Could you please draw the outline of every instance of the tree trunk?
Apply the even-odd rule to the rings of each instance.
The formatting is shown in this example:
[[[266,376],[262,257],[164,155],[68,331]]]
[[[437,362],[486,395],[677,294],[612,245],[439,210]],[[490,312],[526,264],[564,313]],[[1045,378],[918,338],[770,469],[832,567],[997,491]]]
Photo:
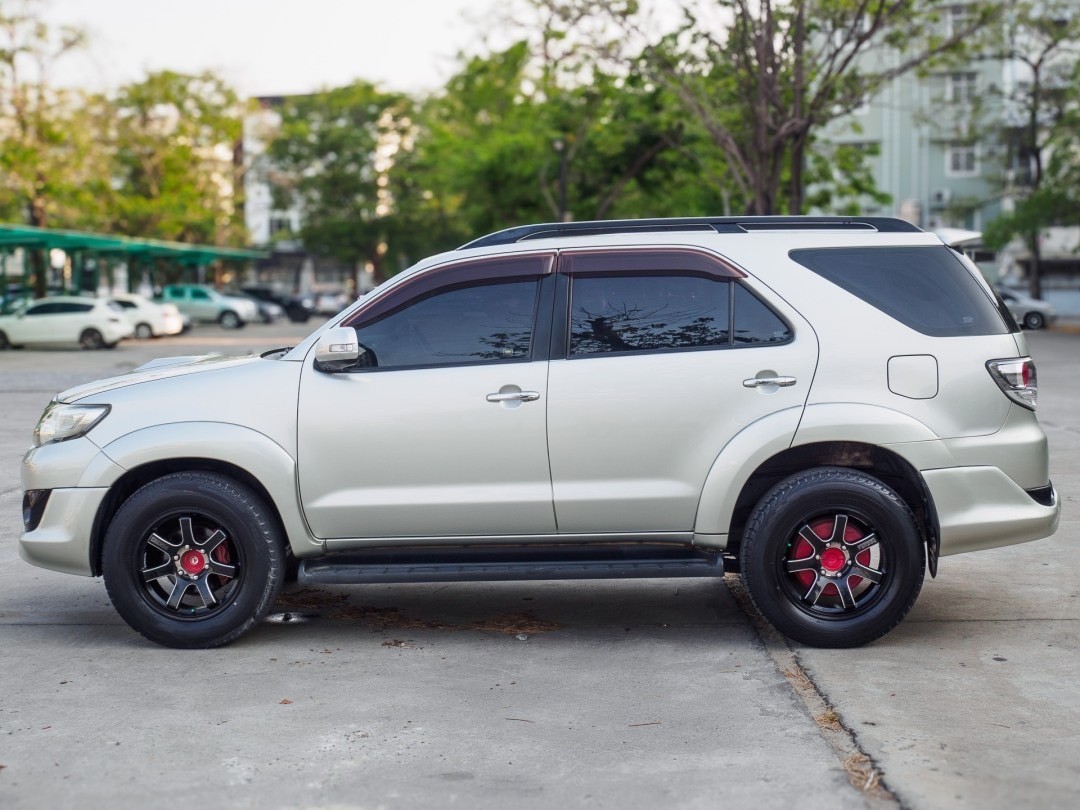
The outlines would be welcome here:
[[[795,29],[793,37],[794,63],[793,99],[792,116],[796,121],[801,121],[805,113],[804,105],[806,89],[805,82],[805,3],[800,0],[794,25]],[[804,128],[792,139],[790,157],[790,180],[788,204],[788,214],[793,215],[801,214],[803,195],[803,177],[807,136]]]
[[[44,251],[40,249],[31,249],[29,253],[34,276],[34,298],[44,298],[48,292],[48,279],[49,263]],[[28,216],[31,226],[42,228],[46,227],[46,208],[44,199],[39,188],[35,187],[34,193],[29,205]],[[40,172],[38,178],[38,186],[41,182]]]
[[[1030,251],[1030,257],[1027,270],[1029,294],[1033,298],[1041,300],[1042,296],[1041,277],[1041,260],[1040,231],[1036,229],[1028,233],[1027,238]]]

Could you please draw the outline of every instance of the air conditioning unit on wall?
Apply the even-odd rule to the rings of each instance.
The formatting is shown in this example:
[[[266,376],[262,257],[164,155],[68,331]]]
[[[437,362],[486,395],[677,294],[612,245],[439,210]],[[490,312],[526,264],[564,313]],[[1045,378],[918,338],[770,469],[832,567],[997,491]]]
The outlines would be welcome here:
[[[943,206],[946,205],[951,201],[952,193],[951,189],[945,188],[935,189],[931,194],[931,205]]]

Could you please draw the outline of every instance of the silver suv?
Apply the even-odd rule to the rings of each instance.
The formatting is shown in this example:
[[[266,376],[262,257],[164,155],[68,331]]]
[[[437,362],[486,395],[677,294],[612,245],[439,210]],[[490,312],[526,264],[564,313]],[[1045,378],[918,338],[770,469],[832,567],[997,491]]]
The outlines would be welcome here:
[[[1047,441],[1035,417],[1036,370],[1014,319],[968,260],[912,225],[892,219],[725,218],[553,224],[513,228],[421,262],[347,308],[298,346],[243,358],[176,358],[61,393],[44,412],[23,465],[24,523],[20,553],[35,565],[103,579],[114,606],[132,627],[153,641],[176,647],[209,647],[230,642],[252,627],[272,606],[291,567],[302,584],[705,576],[739,570],[757,607],[777,628],[803,644],[841,647],[869,643],[902,621],[940,556],[1028,541],[1054,533],[1060,508],[1048,475]]]
[[[225,328],[232,329],[241,328],[247,323],[256,321],[259,316],[257,304],[249,298],[223,294],[206,285],[194,284],[167,285],[162,292],[162,302],[175,305],[180,312],[197,322],[218,323]]]

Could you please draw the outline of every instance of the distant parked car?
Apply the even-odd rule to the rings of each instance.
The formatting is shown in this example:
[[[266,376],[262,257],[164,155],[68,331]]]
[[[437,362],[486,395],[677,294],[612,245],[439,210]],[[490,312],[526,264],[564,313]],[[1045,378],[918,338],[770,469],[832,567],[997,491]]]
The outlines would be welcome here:
[[[269,285],[246,285],[241,288],[243,292],[256,299],[276,304],[283,308],[290,321],[300,323],[306,322],[315,312],[315,299],[311,296],[292,296],[281,292]]]
[[[218,322],[225,328],[239,328],[250,322],[257,320],[259,316],[256,303],[249,299],[225,295],[206,285],[190,284],[167,285],[162,291],[162,302],[174,304],[180,312],[189,316],[195,322]]]
[[[351,303],[349,298],[343,291],[339,291],[323,292],[318,294],[316,298],[315,307],[318,315],[326,317],[336,315]]]
[[[185,329],[185,319],[174,304],[159,304],[143,296],[135,294],[118,294],[108,299],[122,309],[132,324],[135,337],[141,340],[149,338],[181,334]]]
[[[1057,312],[1052,306],[1043,301],[1028,296],[1014,290],[999,288],[999,293],[1016,320],[1026,329],[1032,330],[1043,329],[1053,324],[1057,318]]]
[[[266,324],[271,324],[285,317],[285,311],[283,307],[271,301],[265,301],[247,293],[242,291],[229,290],[224,293],[232,297],[241,298],[252,301],[257,306],[258,317],[260,321]]]
[[[131,336],[133,327],[120,308],[104,299],[70,296],[52,296],[28,302],[10,314],[0,315],[0,349],[31,344],[65,344],[78,345],[85,349],[114,348],[121,339]]]

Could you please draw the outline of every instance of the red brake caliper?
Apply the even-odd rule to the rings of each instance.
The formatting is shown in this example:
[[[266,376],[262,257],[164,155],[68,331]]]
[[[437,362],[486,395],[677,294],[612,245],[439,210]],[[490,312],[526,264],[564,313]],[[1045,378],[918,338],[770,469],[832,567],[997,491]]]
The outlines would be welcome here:
[[[821,567],[832,571],[840,570],[843,566],[843,554],[837,549],[828,549],[821,555]],[[834,518],[822,518],[809,524],[810,529],[823,541],[831,538],[834,525]],[[803,559],[813,555],[813,550],[809,543],[798,537],[789,557],[792,560]],[[816,579],[814,571],[804,570],[792,574],[804,589],[809,589]],[[863,533],[853,521],[849,520],[844,537],[845,542],[853,543],[863,538]],[[868,567],[872,556],[868,548],[856,555],[856,561]],[[836,585],[830,582],[823,590],[822,594],[840,595]],[[849,585],[853,590],[862,581],[862,577],[852,576],[849,580]]]
[[[222,542],[214,550],[211,555],[215,561],[224,564],[231,564],[231,554],[227,543]],[[219,581],[223,581],[230,578],[218,573]]]

